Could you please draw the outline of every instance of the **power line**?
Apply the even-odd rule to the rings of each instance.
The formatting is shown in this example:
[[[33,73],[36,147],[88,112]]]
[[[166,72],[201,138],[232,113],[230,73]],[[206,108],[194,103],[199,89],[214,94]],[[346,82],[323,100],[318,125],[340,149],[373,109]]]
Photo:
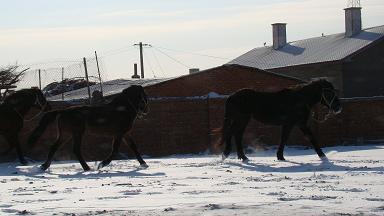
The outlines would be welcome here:
[[[191,68],[191,67],[174,58],[162,51],[156,47],[154,47],[155,49],[164,55],[173,60],[181,65],[182,65],[187,68]]]
[[[160,70],[161,71],[163,76],[165,77],[165,74],[163,69],[158,59],[153,50],[152,49],[152,54],[154,57],[156,61],[159,66]]]
[[[152,72],[154,78],[156,78],[156,76],[152,66],[149,58],[146,57],[148,57],[146,53],[144,53],[145,56],[147,60],[149,66]]]
[[[230,60],[232,59],[221,57],[215,56],[203,54],[196,53],[185,51],[178,50],[172,49],[156,46],[157,47],[153,46],[156,48],[167,50],[171,51],[184,53],[194,55],[207,57],[219,59],[226,60]]]

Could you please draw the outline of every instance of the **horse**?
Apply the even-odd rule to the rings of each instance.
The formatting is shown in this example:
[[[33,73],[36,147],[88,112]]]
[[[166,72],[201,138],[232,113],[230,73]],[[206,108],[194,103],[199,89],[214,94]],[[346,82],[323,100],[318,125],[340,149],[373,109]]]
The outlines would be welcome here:
[[[235,140],[238,158],[245,162],[249,161],[244,153],[242,145],[243,134],[251,117],[260,122],[265,124],[281,126],[282,130],[280,143],[277,152],[277,159],[281,161],[285,161],[284,154],[284,148],[293,127],[298,126],[299,128],[312,144],[316,152],[320,159],[327,160],[326,156],[319,146],[308,124],[312,108],[319,103],[326,107],[331,112],[338,114],[343,110],[339,100],[337,91],[331,83],[324,79],[319,79],[311,82],[299,85],[291,89],[285,89],[275,92],[260,92],[250,89],[242,89],[234,93],[227,98],[225,105],[225,112],[223,125],[221,129],[221,137],[218,143],[219,146],[226,143],[222,156],[223,160],[227,158],[231,151],[231,141],[233,136]]]
[[[5,98],[2,104],[0,104],[0,135],[3,135],[6,141],[8,142],[9,148],[0,154],[1,155],[6,155],[15,148],[17,152],[18,158],[22,165],[26,165],[27,162],[23,155],[21,147],[19,142],[18,135],[23,127],[24,121],[29,121],[40,115],[41,113],[50,109],[50,106],[40,89],[34,88],[29,89],[22,89],[15,92]],[[24,120],[26,115],[33,106],[39,109],[41,111],[32,118],[28,120]]]
[[[33,146],[41,136],[51,122],[57,119],[57,139],[50,148],[47,159],[40,167],[43,171],[49,168],[55,153],[62,144],[64,139],[63,134],[65,132],[69,133],[73,141],[73,151],[85,172],[91,170],[82,156],[81,147],[82,139],[86,130],[91,134],[105,135],[113,137],[112,146],[112,153],[98,165],[98,170],[106,166],[116,157],[119,152],[119,148],[122,141],[126,142],[125,136],[128,138],[130,148],[132,149],[137,159],[142,167],[148,167],[138,151],[135,143],[130,134],[133,125],[136,118],[139,118],[148,113],[148,99],[143,87],[138,85],[133,85],[125,89],[108,103],[101,105],[93,106],[89,105],[75,106],[59,110],[54,110],[46,113],[42,118],[39,124],[31,134],[28,140],[28,145]]]

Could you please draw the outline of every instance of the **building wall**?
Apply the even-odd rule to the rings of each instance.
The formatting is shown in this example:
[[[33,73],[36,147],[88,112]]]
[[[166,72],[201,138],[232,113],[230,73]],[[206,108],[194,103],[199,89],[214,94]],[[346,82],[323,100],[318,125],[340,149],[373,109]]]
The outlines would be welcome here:
[[[301,82],[300,80],[294,78],[290,78],[277,75],[261,70],[254,68],[236,65],[225,65],[208,70],[190,75],[174,79],[169,81],[146,87],[147,94],[151,97],[174,97],[197,96],[207,95],[210,92],[215,92],[224,95],[228,95],[242,88],[250,88],[262,91],[275,91],[280,90],[283,88],[295,85]]]
[[[345,92],[345,97],[358,97],[375,96],[384,95],[384,39],[375,44],[375,45],[348,59],[343,63],[343,72],[345,75],[343,79]]]
[[[176,154],[196,154],[211,150],[211,152],[220,152],[221,148],[215,147],[221,135],[214,130],[221,127],[223,122],[225,98],[197,98],[195,99],[176,99],[154,100],[150,101],[150,113],[143,119],[139,119],[135,122],[132,135],[141,153],[151,157],[155,157]],[[370,100],[343,100],[343,112],[336,116],[332,116],[322,124],[311,120],[310,125],[321,146],[330,146],[340,144],[357,144],[372,143],[376,140],[382,140],[384,136],[384,98],[371,98]],[[280,127],[265,125],[253,120],[248,126],[244,136],[244,145],[259,147],[273,146],[278,145],[280,138]],[[28,135],[38,122],[33,121],[27,123],[20,136],[24,151],[33,159],[45,160],[49,147],[54,141],[56,137],[56,129],[54,124],[50,126],[33,149],[25,145]],[[84,139],[83,146],[83,154],[87,160],[101,160],[109,155],[111,148],[112,138],[87,134]],[[72,152],[72,144],[70,142],[63,145],[56,155],[55,160],[76,160]],[[287,145],[303,145],[311,147],[310,143],[304,138],[300,131],[296,128],[291,135]],[[120,153],[132,157],[132,152],[126,144],[122,144]],[[1,161],[15,160],[15,153],[2,158]],[[5,149],[6,143],[0,141],[0,148]],[[318,115],[323,117],[324,111],[320,110]]]
[[[340,96],[344,98],[344,84],[343,79],[342,64],[339,62],[327,62],[323,63],[312,64],[293,66],[289,67],[272,69],[268,70],[269,71],[294,77],[309,81],[314,78],[325,77],[329,79],[340,92]]]
[[[355,55],[342,61],[328,62],[294,66],[267,70],[277,73],[299,78],[306,80],[310,80],[311,78],[324,77],[330,78],[333,83],[340,91],[340,97],[367,97],[384,95],[384,87],[383,83],[384,77],[384,39],[361,51]]]

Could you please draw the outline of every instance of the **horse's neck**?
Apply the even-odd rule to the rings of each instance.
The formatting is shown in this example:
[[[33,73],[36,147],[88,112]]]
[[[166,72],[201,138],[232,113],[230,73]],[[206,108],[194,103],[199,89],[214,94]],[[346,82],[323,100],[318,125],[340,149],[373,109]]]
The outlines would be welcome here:
[[[321,97],[321,93],[317,91],[319,89],[312,85],[302,87],[299,91],[298,89],[298,93],[302,95],[305,99],[307,104],[311,107],[315,105],[319,102],[320,102]]]
[[[120,110],[120,111],[124,110],[127,111],[131,111],[137,113],[137,108],[132,104],[128,102],[130,101],[125,100],[124,103],[121,99],[121,101],[117,100],[114,100],[107,104],[109,106],[115,107],[116,110]]]
[[[8,101],[12,101],[10,100],[3,103],[3,104],[7,106],[12,108],[13,109],[23,117],[27,114],[30,109],[32,108],[33,104],[26,104],[22,102],[24,101],[13,103]]]
[[[26,115],[31,108],[33,106],[29,106],[23,105],[25,106],[18,106],[12,107],[23,117]]]

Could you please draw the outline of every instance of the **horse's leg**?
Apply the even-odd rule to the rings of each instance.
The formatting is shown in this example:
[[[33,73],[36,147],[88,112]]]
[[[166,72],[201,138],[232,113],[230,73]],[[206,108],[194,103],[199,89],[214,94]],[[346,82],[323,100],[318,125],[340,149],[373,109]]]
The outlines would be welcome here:
[[[224,160],[228,157],[231,152],[232,148],[232,133],[233,132],[229,131],[230,134],[226,137],[225,142],[225,148],[222,155],[222,159]]]
[[[242,144],[243,136],[245,130],[248,123],[250,119],[250,116],[244,116],[235,122],[233,126],[235,131],[234,137],[235,136],[236,147],[237,151],[238,159],[242,159],[243,162],[247,162],[248,160],[244,153]]]
[[[28,163],[24,157],[23,154],[21,147],[19,142],[18,135],[17,133],[10,133],[5,136],[5,138],[10,146],[11,146],[10,150],[13,150],[11,149],[16,148],[16,150],[19,161],[22,165],[26,165]]]
[[[122,135],[118,135],[113,138],[113,146],[111,154],[98,165],[98,169],[100,169],[110,164],[110,163],[114,157],[118,154],[120,145],[122,139]]]
[[[134,141],[130,135],[128,135],[128,137],[129,145],[131,149],[134,153],[136,157],[140,164],[140,166],[144,167],[148,167],[148,166],[144,160],[142,158],[140,153],[138,152],[137,147]]]
[[[81,149],[82,139],[82,138],[84,131],[80,131],[82,132],[75,132],[75,134],[73,136],[73,149],[74,153],[78,159],[84,171],[89,171],[90,169],[90,168],[84,159],[82,155]]]
[[[224,150],[222,154],[222,160],[224,160],[228,157],[231,152],[232,148],[232,138],[233,134],[232,127],[233,121],[229,116],[225,117],[222,129],[222,135],[221,139],[223,139],[219,142],[225,142],[225,146]]]
[[[59,130],[59,133],[56,140],[52,146],[51,145],[50,150],[49,152],[46,161],[39,167],[43,170],[45,170],[49,168],[50,166],[55,153],[59,149],[63,142],[62,143],[63,139],[62,134]]]
[[[326,156],[319,146],[316,139],[315,138],[312,132],[308,126],[306,125],[301,125],[300,128],[301,130],[304,134],[310,141],[314,147],[315,150],[319,157],[323,159],[326,159]]]
[[[292,130],[293,126],[291,125],[283,125],[282,128],[280,144],[277,151],[277,159],[280,160],[284,161],[285,160],[284,155],[284,148],[287,141]]]

